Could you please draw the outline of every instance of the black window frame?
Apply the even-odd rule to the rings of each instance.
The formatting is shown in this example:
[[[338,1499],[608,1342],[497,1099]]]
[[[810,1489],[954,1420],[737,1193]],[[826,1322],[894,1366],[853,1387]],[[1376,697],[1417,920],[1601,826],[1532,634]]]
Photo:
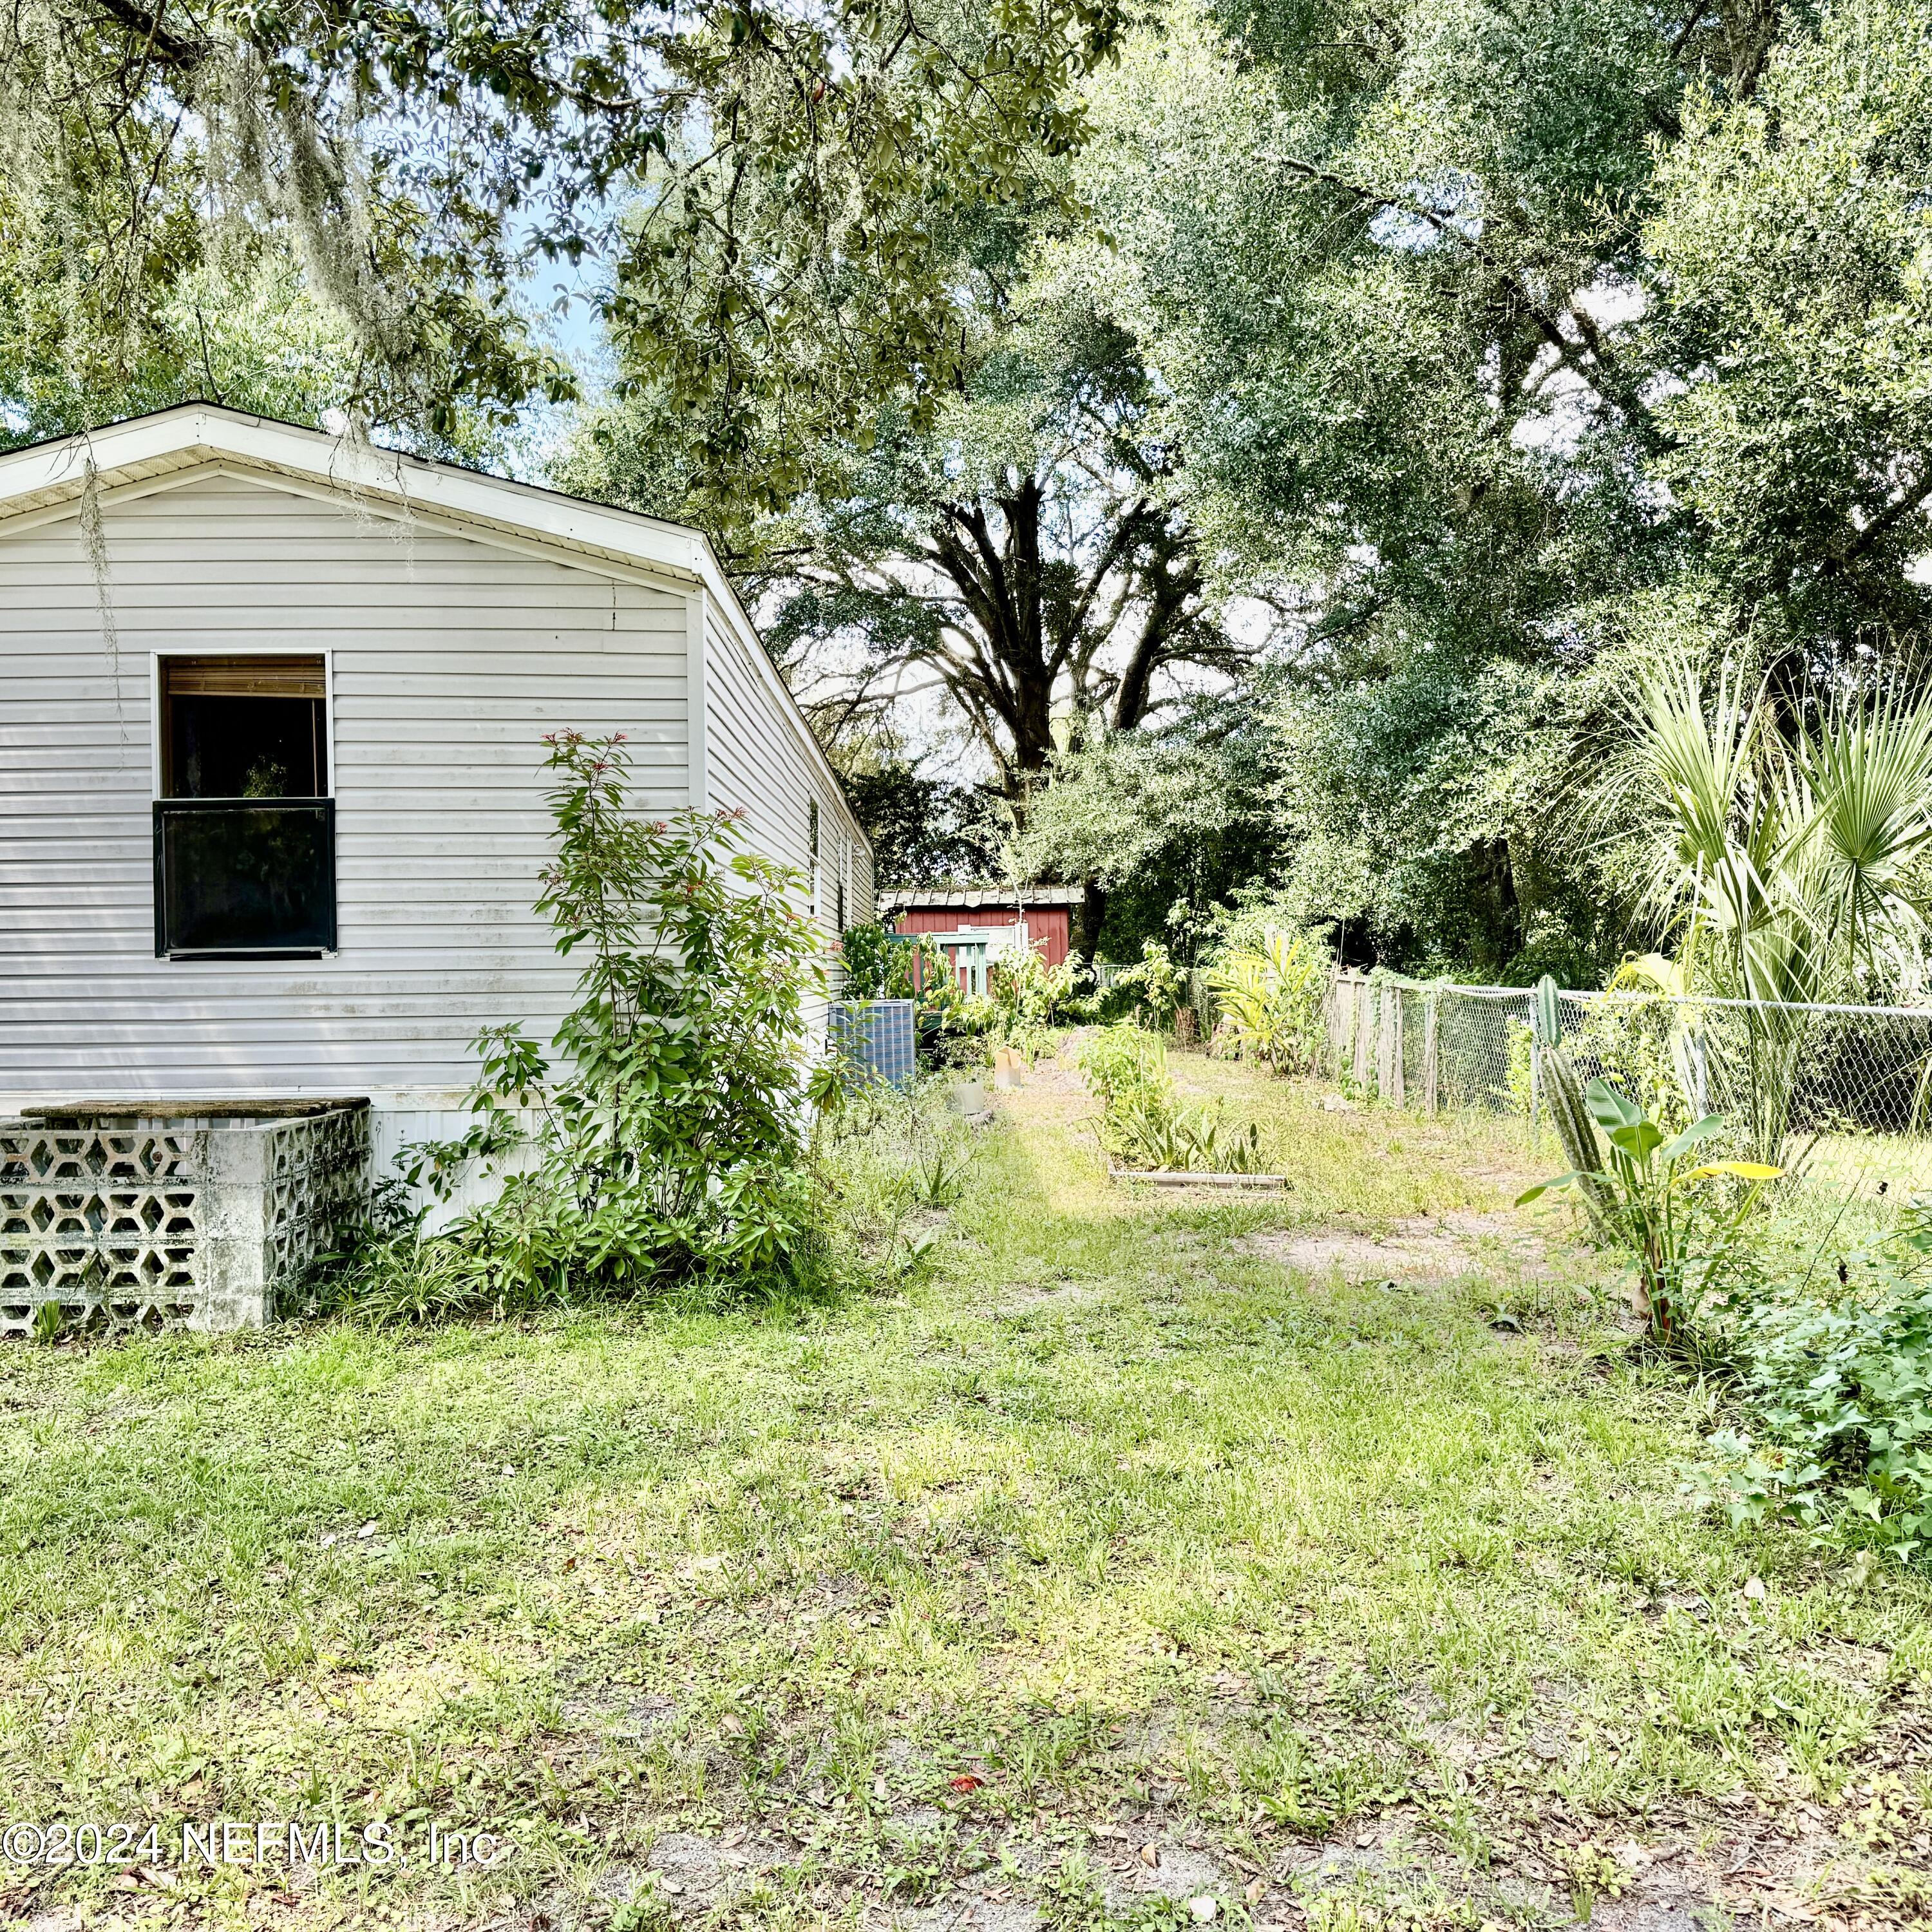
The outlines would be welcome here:
[[[314,959],[326,957],[338,950],[338,890],[336,863],[337,841],[336,800],[332,796],[280,799],[155,799],[152,805],[154,941],[156,957],[171,960]],[[200,948],[172,945],[168,927],[166,821],[170,816],[272,809],[278,806],[320,811],[328,858],[322,909],[325,913],[326,939],[322,944],[239,946]]]

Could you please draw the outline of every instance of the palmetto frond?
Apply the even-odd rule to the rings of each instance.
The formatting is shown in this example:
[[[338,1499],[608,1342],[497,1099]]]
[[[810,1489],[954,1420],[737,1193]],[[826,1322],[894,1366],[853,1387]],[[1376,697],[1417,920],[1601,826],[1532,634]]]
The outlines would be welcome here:
[[[1865,706],[1841,703],[1816,735],[1800,732],[1792,763],[1808,795],[1808,881],[1816,915],[1857,958],[1869,960],[1886,940],[1918,936],[1921,916],[1909,897],[1913,870],[1932,849],[1932,703],[1909,704],[1894,690]]]
[[[1744,1082],[1754,1138],[1765,1159],[1778,1158],[1810,1006],[1838,997],[1856,969],[1886,950],[1916,946],[1924,928],[1916,890],[1932,846],[1932,702],[1909,703],[1894,691],[1871,701],[1841,698],[1814,730],[1799,728],[1787,745],[1761,685],[1750,695],[1733,667],[1724,667],[1708,706],[1695,666],[1676,658],[1659,667],[1640,693],[1628,771],[1648,778],[1652,909],[1677,936],[1680,979],[1750,1003]]]

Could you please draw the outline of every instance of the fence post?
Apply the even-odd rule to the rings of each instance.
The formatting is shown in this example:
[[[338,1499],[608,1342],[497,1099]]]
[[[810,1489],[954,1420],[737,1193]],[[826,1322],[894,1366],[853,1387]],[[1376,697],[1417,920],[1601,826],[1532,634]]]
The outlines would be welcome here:
[[[1365,980],[1358,980],[1354,989],[1356,1018],[1353,1046],[1353,1077],[1358,1088],[1366,1094],[1369,1086],[1370,1037],[1372,1024],[1372,990]]]
[[[1426,1116],[1433,1118],[1437,1114],[1439,1103],[1438,1045],[1438,1022],[1439,992],[1432,988],[1424,994],[1424,1058],[1423,1064],[1424,1106]]]

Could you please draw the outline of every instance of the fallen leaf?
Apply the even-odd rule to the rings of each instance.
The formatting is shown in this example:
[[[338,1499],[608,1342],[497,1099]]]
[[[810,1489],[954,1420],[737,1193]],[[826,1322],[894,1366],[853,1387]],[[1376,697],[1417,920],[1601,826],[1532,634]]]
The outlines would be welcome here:
[[[1159,1852],[1156,1844],[1149,1842],[1141,1847],[1138,1855],[1141,1862],[1150,1868],[1156,1868],[1159,1864]]]
[[[1219,1907],[1216,1900],[1210,1895],[1201,1894],[1192,1898],[1188,1901],[1190,1917],[1195,1924],[1204,1924],[1212,1922],[1217,1916]]]
[[[379,1526],[376,1520],[371,1520],[364,1522],[357,1532],[356,1535],[358,1540],[366,1540],[374,1537],[376,1533]]]
[[[1742,1586],[1742,1594],[1748,1600],[1762,1600],[1766,1597],[1766,1588],[1761,1578],[1753,1575]]]
[[[1244,1898],[1250,1906],[1258,1904],[1266,1893],[1268,1888],[1266,1880],[1258,1877],[1250,1882],[1244,1889]]]
[[[969,1792],[981,1787],[986,1780],[971,1773],[962,1773],[952,1776],[949,1780],[950,1787],[957,1792]]]

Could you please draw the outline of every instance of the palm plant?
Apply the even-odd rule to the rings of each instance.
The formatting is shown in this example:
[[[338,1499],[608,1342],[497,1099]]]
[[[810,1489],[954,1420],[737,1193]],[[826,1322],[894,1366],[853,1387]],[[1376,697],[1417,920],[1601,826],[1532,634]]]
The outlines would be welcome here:
[[[1810,1024],[1805,1006],[1839,996],[1861,969],[1919,946],[1923,929],[1920,864],[1932,850],[1932,702],[1910,702],[1894,689],[1870,699],[1842,694],[1828,701],[1815,725],[1781,714],[1762,683],[1752,692],[1734,666],[1724,666],[1708,708],[1696,668],[1679,658],[1665,663],[1646,682],[1637,700],[1630,752],[1612,783],[1648,837],[1648,907],[1673,933],[1685,982],[1743,1003],[1737,1087],[1754,1153],[1765,1162],[1781,1160],[1798,1066]]]
[[[1222,956],[1204,976],[1219,1011],[1220,1041],[1232,1052],[1252,1055],[1279,1074],[1303,1072],[1312,1063],[1319,1037],[1320,1000],[1333,971],[1327,956],[1303,936],[1270,929],[1262,949],[1234,951]]]

